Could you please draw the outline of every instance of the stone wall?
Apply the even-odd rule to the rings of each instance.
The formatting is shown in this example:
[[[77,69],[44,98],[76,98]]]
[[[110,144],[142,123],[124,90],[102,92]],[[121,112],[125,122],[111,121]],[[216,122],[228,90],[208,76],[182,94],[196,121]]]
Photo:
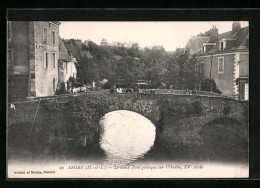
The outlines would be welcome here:
[[[19,103],[15,103],[16,108],[8,110],[8,126],[10,130],[14,130],[21,124],[26,124],[31,128],[31,138],[35,144],[44,148],[48,148],[50,143],[57,138],[63,147],[67,147],[69,140],[72,140],[70,144],[81,146],[84,140],[89,144],[98,144],[98,125],[99,121],[106,113],[118,110],[127,110],[139,113],[149,119],[156,127],[156,144],[170,151],[174,151],[178,148],[188,148],[182,155],[182,157],[188,155],[199,155],[205,153],[213,148],[212,156],[221,154],[223,158],[227,155],[233,155],[247,157],[248,137],[248,102],[238,101],[228,98],[185,95],[161,94],[112,94],[108,93],[98,94],[94,94],[71,95],[38,99],[33,101]],[[223,151],[219,151],[222,147],[227,148]],[[37,110],[33,127],[32,123]],[[213,142],[214,139],[218,140]],[[216,152],[214,148],[217,148]]]

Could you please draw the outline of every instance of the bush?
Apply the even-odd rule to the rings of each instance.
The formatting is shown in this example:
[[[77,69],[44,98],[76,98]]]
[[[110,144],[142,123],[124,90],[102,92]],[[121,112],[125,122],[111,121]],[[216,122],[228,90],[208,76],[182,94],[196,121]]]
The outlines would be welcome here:
[[[208,79],[203,80],[201,84],[201,90],[204,91],[212,92],[220,94],[222,94],[221,91],[218,90],[216,86],[216,84],[214,80],[215,79],[211,79],[207,78]]]
[[[103,84],[102,88],[105,89],[111,89],[113,85],[111,82],[105,82],[107,83]]]
[[[69,82],[73,82],[72,83],[76,82],[76,79],[75,78],[70,76],[69,78]]]
[[[73,77],[69,77],[69,80],[68,80],[71,84],[72,88],[82,87],[84,85],[80,82],[76,81],[77,80]]]
[[[222,94],[222,92],[220,90],[216,89],[217,90],[213,91],[215,93]]]
[[[83,84],[79,82],[75,82],[74,81],[73,86],[77,88],[78,87],[82,87],[83,85]]]
[[[66,91],[65,84],[66,83],[62,82],[59,87],[60,88],[56,90],[55,95],[67,94],[69,92]]]

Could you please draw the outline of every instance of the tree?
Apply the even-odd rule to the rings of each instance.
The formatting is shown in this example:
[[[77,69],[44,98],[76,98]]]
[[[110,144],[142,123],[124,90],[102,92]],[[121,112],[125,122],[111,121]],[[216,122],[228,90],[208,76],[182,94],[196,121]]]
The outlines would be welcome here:
[[[137,43],[134,44],[129,48],[121,46],[100,46],[91,41],[89,41],[87,46],[82,47],[81,57],[79,58],[77,68],[79,77],[82,83],[90,83],[94,80],[98,81],[99,80],[107,79],[110,85],[115,83],[122,78],[128,82],[135,82],[138,80],[149,80],[153,88],[157,88],[163,85],[167,88],[172,87],[170,88],[182,89],[187,88],[192,89],[197,81],[195,66],[196,62],[196,56],[191,56],[188,50],[184,50],[178,49],[174,52],[168,52],[161,46],[155,46],[148,48],[141,49]],[[90,53],[92,58],[82,55],[84,51]]]
[[[59,87],[60,88],[56,90],[55,95],[67,94],[69,92],[66,91],[65,84],[66,83],[62,82]]]
[[[201,86],[201,90],[204,91],[212,92],[221,94],[221,91],[218,90],[216,86],[216,84],[214,80],[215,79],[211,79],[207,78],[203,80],[202,79]]]
[[[172,54],[171,54],[169,59],[167,62],[167,73],[165,74],[168,85],[172,85],[174,88],[185,89],[193,89],[198,79],[196,72],[195,66],[197,62],[196,55],[191,56],[189,50],[176,49],[176,51]]]
[[[81,82],[84,84],[90,83],[94,78],[95,80],[96,71],[95,73],[94,67],[94,63],[93,59],[90,59],[86,57],[79,59],[78,62],[77,68],[78,76],[79,77]]]

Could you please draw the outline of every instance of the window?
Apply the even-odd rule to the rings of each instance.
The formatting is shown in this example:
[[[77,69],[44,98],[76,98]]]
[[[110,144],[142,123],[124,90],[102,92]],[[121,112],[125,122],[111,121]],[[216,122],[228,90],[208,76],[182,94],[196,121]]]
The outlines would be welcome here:
[[[47,28],[44,28],[43,33],[43,43],[47,43]]]
[[[224,57],[219,57],[218,60],[218,73],[224,73]]]
[[[13,61],[13,51],[9,49],[8,50],[8,60],[7,58],[8,62],[8,71],[9,71],[13,70],[14,66]]]
[[[48,67],[48,53],[45,51],[43,54],[44,70],[45,69],[49,68]]]
[[[7,23],[8,27],[8,32],[7,30],[8,38],[9,43],[12,39],[12,22],[9,22]]]
[[[55,88],[56,89],[55,87],[56,85],[55,81],[56,82],[55,78],[53,78],[53,92],[55,92]]]
[[[204,62],[201,62],[200,67],[200,75],[203,75],[204,71]]]
[[[224,50],[224,43],[223,40],[220,44],[220,50]]]
[[[226,46],[226,39],[224,39],[220,42],[219,47],[220,52],[221,51],[225,50]]]
[[[35,73],[31,73],[31,79],[35,79]]]
[[[67,64],[69,63],[65,63],[66,74],[67,72],[68,74],[68,68]]]
[[[52,44],[55,45],[55,31],[52,31]]]
[[[244,100],[248,100],[249,91],[248,84],[249,83],[245,83],[245,89],[244,96]]]
[[[52,52],[52,68],[55,68],[56,61],[55,52]]]
[[[206,53],[206,46],[207,45],[203,46],[203,53]]]
[[[13,58],[12,50],[8,49],[8,63],[11,64],[12,64]]]

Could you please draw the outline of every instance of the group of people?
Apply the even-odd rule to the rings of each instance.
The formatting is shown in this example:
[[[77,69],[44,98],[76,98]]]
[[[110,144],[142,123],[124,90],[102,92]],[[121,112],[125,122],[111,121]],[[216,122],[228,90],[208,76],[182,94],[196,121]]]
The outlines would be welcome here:
[[[185,90],[185,94],[197,94],[197,89],[196,88],[191,90],[187,89]]]

